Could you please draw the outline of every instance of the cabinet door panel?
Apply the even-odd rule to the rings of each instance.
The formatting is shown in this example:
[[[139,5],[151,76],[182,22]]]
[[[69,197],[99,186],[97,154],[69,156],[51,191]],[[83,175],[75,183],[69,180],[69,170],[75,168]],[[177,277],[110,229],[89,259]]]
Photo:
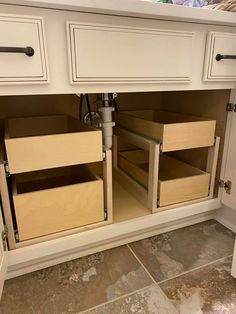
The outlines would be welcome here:
[[[71,83],[91,81],[113,81],[124,81],[129,82],[146,81],[177,82],[190,82],[192,77],[192,58],[194,47],[194,33],[178,30],[153,29],[102,25],[96,24],[87,25],[78,23],[68,22],[69,61],[71,69]]]
[[[210,32],[208,35],[205,64],[204,79],[206,81],[236,81],[236,61],[234,58],[236,55],[236,34],[234,33]],[[222,60],[217,59],[217,55],[222,55]]]
[[[233,262],[231,272],[232,276],[236,278],[236,242],[235,240],[235,245],[233,258]]]
[[[29,18],[13,15],[0,16],[0,45],[1,49],[0,58],[0,84],[30,83],[35,82],[33,83],[39,82],[44,83],[48,81],[48,75],[47,62],[45,37],[43,23],[43,19],[39,17],[37,18]],[[13,53],[14,48],[25,48],[29,47],[33,48],[33,55],[27,55],[26,53],[22,52]]]
[[[222,197],[222,203],[227,206],[231,208],[236,210],[236,113],[234,112],[230,112],[231,118],[229,137],[228,142],[226,138],[225,148],[223,149],[227,150],[226,154],[226,164],[225,168],[224,177],[222,178],[225,183],[231,185],[231,186],[230,190],[226,188],[223,188]]]

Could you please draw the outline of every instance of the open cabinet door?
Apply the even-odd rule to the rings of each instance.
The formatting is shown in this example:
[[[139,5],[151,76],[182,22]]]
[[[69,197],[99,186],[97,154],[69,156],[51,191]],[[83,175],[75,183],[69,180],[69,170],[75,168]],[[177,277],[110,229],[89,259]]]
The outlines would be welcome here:
[[[225,148],[225,167],[222,172],[222,187],[223,185],[222,194],[222,203],[228,207],[232,209],[236,210],[236,91],[231,93],[231,102],[230,100],[232,112],[229,112],[228,121],[229,124],[226,136],[226,140],[224,150]],[[235,241],[234,255],[231,273],[236,279],[236,243]],[[236,220],[235,223],[236,225]]]
[[[0,298],[1,298],[3,287],[6,275],[7,267],[7,256],[8,258],[7,249],[7,243],[6,238],[3,221],[2,216],[1,207],[0,209]]]
[[[236,94],[235,90],[231,95],[231,102],[234,107],[232,105],[232,110],[233,111],[229,112],[228,121],[229,127],[227,131],[225,145],[224,149],[225,151],[225,168],[222,172],[222,182],[224,186],[222,193],[222,203],[227,206],[235,210],[236,210]]]
[[[233,262],[231,272],[232,276],[236,278],[236,240],[235,242],[234,253],[233,258]]]

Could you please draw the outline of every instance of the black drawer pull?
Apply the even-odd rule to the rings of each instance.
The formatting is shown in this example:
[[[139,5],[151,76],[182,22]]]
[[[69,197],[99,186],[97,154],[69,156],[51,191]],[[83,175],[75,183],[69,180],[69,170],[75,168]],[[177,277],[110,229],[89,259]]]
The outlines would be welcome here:
[[[223,59],[236,59],[236,55],[225,55],[217,54],[216,56],[216,60],[219,61]]]
[[[0,53],[23,53],[30,57],[34,55],[34,49],[31,47],[27,47],[23,48],[19,47],[0,47]]]

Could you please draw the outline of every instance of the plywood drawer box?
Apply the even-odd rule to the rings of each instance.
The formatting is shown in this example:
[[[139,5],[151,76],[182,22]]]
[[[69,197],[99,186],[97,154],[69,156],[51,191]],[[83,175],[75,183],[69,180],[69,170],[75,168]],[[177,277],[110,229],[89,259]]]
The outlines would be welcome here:
[[[25,17],[14,15],[1,15],[0,16],[0,84],[29,83],[43,83],[48,82],[49,78],[48,70],[46,44],[43,19],[40,17]]]
[[[13,177],[13,200],[19,236],[19,240],[22,241],[58,232],[91,224],[104,221],[103,181],[94,175],[83,165],[67,167],[56,169],[52,169],[15,175]]]
[[[77,119],[62,115],[56,116],[47,116],[39,117],[17,118],[9,119],[6,124],[5,143],[10,172],[11,174],[44,169],[94,162],[102,160],[102,136],[101,131],[80,123]]]
[[[114,25],[108,25],[92,23],[67,22],[67,31],[69,50],[69,63],[71,75],[71,83],[86,82],[124,82],[128,83],[143,82],[160,82],[164,83],[175,82],[190,82],[192,78],[192,56],[194,52],[195,40],[194,33],[183,30],[140,27],[140,23],[135,27],[121,26],[119,20],[115,26],[116,17],[113,17],[114,21]],[[130,20],[125,18],[124,23]],[[135,22],[131,18],[130,23]]]
[[[169,205],[201,198],[208,196],[209,190],[210,175],[188,164],[182,162],[169,156],[162,154],[160,156],[159,173],[158,192],[159,206],[165,206]],[[148,187],[148,167],[149,153],[143,150],[133,150],[135,151],[120,152],[119,154],[118,163],[120,168],[140,184],[146,188]]]
[[[236,81],[236,33],[209,32],[208,36],[205,63],[204,80],[209,81]]]
[[[164,111],[142,110],[140,111],[125,111],[116,113],[115,117],[116,125],[127,129],[153,139],[162,143],[162,150],[163,152],[187,149],[201,147],[206,147],[214,145],[215,126],[216,122],[213,120],[205,120],[199,117],[193,116],[187,116],[179,114]]]

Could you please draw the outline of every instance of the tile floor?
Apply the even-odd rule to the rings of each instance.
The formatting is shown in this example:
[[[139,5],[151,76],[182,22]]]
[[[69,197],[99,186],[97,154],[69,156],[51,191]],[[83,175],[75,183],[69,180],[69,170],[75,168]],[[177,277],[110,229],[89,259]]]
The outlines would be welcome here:
[[[203,313],[236,314],[236,280],[230,276],[230,272],[235,235],[230,231],[212,219],[206,222],[167,233],[72,261],[9,280],[5,284],[0,309],[0,314],[61,314],[66,313],[109,314],[130,314],[134,313],[143,314],[199,314]]]

